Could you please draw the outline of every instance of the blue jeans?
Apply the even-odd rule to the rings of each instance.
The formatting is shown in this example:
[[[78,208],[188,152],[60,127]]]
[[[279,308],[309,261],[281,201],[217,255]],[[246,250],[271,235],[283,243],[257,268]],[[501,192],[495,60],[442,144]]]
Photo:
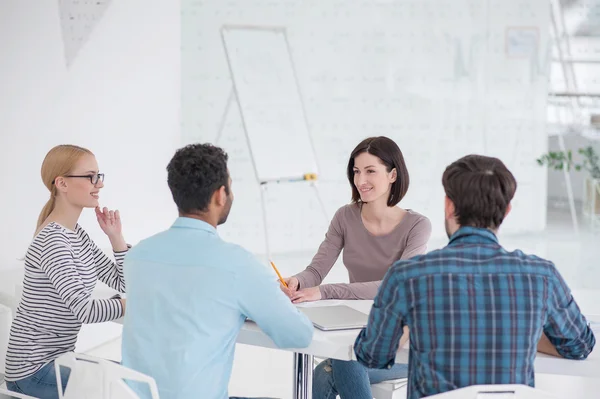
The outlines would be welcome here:
[[[355,361],[344,361],[331,359],[327,359],[319,364],[314,370],[313,381],[313,399],[335,399],[337,394],[342,399],[373,399],[370,385],[393,379],[406,378],[408,373],[408,365],[404,364],[396,364],[390,369],[369,369]]]
[[[7,388],[10,391],[20,393],[42,399],[58,399],[58,393],[55,369],[54,360],[44,366],[34,374],[30,376],[17,381],[10,382],[6,382]],[[61,368],[61,380],[63,391],[66,387],[70,373],[70,369],[66,368]]]

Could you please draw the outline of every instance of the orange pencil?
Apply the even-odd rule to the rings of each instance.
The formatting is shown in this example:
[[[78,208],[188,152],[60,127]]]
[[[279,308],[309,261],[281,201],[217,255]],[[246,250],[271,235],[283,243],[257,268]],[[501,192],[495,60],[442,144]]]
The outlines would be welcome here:
[[[276,267],[272,261],[270,261],[271,266],[272,266],[276,273],[281,283],[287,288],[288,288],[288,286],[284,280]]]

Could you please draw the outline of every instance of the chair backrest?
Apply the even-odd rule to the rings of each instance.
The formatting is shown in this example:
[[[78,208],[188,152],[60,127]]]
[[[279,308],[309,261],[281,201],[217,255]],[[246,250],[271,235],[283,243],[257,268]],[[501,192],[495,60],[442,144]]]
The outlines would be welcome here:
[[[5,363],[6,353],[11,325],[12,321],[12,314],[11,309],[1,304],[0,305],[0,374],[5,374]]]
[[[135,399],[139,398],[124,380],[138,382],[147,384],[153,399],[159,399],[157,386],[153,378],[143,374],[107,360],[83,354],[77,354],[70,352],[59,357],[55,362],[59,399]],[[65,392],[63,393],[60,374],[62,366],[71,369]]]
[[[562,399],[540,390],[524,385],[475,385],[435,395],[428,397],[431,399]]]
[[[10,391],[6,389],[2,388],[0,388],[0,399],[39,399],[34,397]]]

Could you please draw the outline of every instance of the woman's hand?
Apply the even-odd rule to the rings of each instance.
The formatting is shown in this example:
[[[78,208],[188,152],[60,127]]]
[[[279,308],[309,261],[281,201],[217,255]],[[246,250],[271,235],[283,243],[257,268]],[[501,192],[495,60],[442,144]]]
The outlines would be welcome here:
[[[284,280],[287,285],[287,287],[280,283],[280,287],[283,292],[291,299],[292,297],[297,291],[299,287],[299,282],[297,278],[295,277],[288,277],[290,278],[285,278]]]
[[[123,315],[125,315],[126,305],[126,299],[124,298],[119,298],[120,301],[122,305],[123,311]]]
[[[108,237],[115,252],[127,251],[127,245],[122,234],[122,227],[119,210],[112,211],[105,207],[101,211],[100,207],[96,207],[95,209],[97,220],[102,230]]]
[[[291,297],[292,302],[296,304],[297,303],[308,302],[313,301],[317,301],[323,299],[321,294],[320,289],[317,285],[317,287],[313,287],[300,290],[295,292]]]

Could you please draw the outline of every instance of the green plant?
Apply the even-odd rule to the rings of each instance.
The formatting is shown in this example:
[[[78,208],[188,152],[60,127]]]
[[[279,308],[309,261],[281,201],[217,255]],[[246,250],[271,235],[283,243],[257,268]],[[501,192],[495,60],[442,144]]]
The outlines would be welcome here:
[[[578,151],[584,157],[583,164],[583,168],[587,170],[594,179],[600,179],[600,157],[595,151],[593,147],[589,146]]]
[[[569,171],[573,168],[578,171],[583,169],[587,171],[593,179],[600,179],[600,156],[597,154],[592,146],[590,146],[578,149],[578,153],[583,156],[583,163],[575,163],[573,160],[572,150],[562,151],[552,151],[545,154],[536,160],[541,167],[545,165],[556,170],[565,170]]]

